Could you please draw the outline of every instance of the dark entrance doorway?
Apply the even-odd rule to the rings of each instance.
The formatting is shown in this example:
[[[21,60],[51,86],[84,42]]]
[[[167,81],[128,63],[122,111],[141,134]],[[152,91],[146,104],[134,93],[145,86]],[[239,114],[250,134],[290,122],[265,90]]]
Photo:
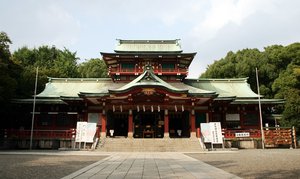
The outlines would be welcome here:
[[[109,111],[108,114],[107,134],[109,136],[115,136],[113,137],[122,136],[127,137],[128,135],[128,112],[117,112]]]
[[[164,123],[163,118],[163,113],[161,112],[140,112],[134,111],[133,115],[134,129],[134,138],[162,138],[163,136]]]
[[[190,130],[189,117],[189,113],[188,111],[180,112],[174,112],[170,111],[169,114],[169,132],[170,138],[186,138],[190,137]]]

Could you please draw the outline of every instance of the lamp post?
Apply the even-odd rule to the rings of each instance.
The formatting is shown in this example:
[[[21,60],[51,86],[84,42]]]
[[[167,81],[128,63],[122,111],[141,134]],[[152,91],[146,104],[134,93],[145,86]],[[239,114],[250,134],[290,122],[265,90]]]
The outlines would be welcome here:
[[[34,120],[35,114],[35,110],[36,96],[37,86],[38,72],[38,68],[37,66],[36,73],[35,84],[34,93],[33,106],[32,119],[31,130],[30,141],[30,145],[29,149],[32,150],[32,146],[33,134]]]
[[[260,121],[261,135],[262,145],[262,149],[266,148],[264,146],[264,133],[263,129],[262,114],[261,104],[260,93],[259,84],[258,75],[258,71],[256,67],[256,76],[257,86],[258,96],[259,112]]]

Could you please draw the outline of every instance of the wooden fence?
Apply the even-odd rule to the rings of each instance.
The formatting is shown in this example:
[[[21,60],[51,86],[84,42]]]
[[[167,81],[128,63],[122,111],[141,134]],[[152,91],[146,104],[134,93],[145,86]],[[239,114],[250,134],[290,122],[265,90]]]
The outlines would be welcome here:
[[[264,143],[266,147],[277,147],[285,145],[288,146],[296,148],[297,146],[295,127],[290,128],[278,127],[267,127],[269,128],[264,128]],[[226,140],[234,140],[261,139],[261,131],[257,129],[237,130],[233,130],[223,129],[222,131],[223,135]]]
[[[264,128],[264,133],[265,143],[266,147],[277,147],[281,145],[288,145],[291,147],[297,148],[296,147],[296,140],[295,129],[293,128],[282,128],[276,127],[278,128]]]

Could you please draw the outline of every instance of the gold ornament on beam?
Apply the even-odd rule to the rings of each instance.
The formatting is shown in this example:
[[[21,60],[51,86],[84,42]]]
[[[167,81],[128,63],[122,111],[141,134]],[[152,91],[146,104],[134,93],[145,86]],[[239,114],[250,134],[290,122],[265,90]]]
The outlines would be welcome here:
[[[144,94],[149,96],[154,94],[155,93],[155,89],[153,88],[145,88],[143,89],[142,90],[142,91]]]

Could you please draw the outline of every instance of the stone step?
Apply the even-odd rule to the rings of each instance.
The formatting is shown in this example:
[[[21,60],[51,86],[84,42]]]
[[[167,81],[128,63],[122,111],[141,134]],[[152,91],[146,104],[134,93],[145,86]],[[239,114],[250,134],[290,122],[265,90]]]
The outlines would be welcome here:
[[[100,143],[98,150],[102,151],[113,152],[121,151],[124,152],[128,152],[132,151],[139,152],[156,152],[154,151],[161,152],[195,152],[204,150],[200,148],[200,144],[197,138],[178,138],[172,139],[168,138],[164,139],[158,138],[160,139],[144,139],[124,138],[106,138],[102,146]]]

